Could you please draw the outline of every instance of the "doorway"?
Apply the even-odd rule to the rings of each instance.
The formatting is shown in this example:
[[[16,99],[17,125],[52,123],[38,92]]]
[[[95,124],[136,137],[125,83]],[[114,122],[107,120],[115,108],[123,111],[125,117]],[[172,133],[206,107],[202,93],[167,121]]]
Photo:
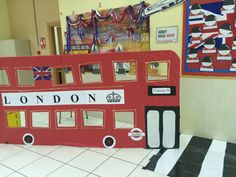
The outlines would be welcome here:
[[[54,22],[46,24],[48,25],[49,43],[49,51],[51,55],[59,55],[63,54],[63,45],[61,29],[60,22]]]
[[[155,107],[151,106],[153,107],[146,107],[145,109],[146,121],[146,138],[147,148],[153,148],[151,149],[160,148],[178,148],[179,146],[179,117],[180,119],[179,112],[179,107]]]

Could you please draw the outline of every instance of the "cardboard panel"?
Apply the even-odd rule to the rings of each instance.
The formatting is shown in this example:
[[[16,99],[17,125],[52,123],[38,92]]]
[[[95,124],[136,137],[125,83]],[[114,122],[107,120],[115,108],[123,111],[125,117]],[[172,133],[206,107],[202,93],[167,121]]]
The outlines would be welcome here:
[[[58,56],[38,56],[1,58],[0,69],[5,69],[9,80],[9,84],[0,85],[0,121],[0,143],[8,143],[21,144],[25,142],[44,145],[68,145],[96,147],[104,147],[104,140],[108,143],[107,147],[113,146],[117,148],[122,147],[130,148],[139,147],[146,148],[146,116],[145,109],[147,106],[164,107],[168,106],[179,107],[179,60],[176,54],[171,51],[150,51],[148,52],[126,52],[99,54],[64,55]],[[147,64],[153,61],[168,63],[168,78],[165,80],[148,80],[148,69]],[[97,126],[84,126],[83,111],[103,112],[103,125],[94,123],[89,124]],[[49,124],[45,127],[32,127],[32,112],[49,112]],[[11,128],[7,127],[7,112],[16,112],[18,111],[26,113],[21,120],[21,127]],[[26,69],[34,73],[25,77],[34,81],[34,85],[18,85],[17,69]],[[116,124],[123,125],[129,124],[121,118],[115,119],[115,112],[132,112],[132,125],[120,128],[116,128]],[[123,79],[126,76],[135,76],[137,79],[127,79],[117,80],[114,67],[114,63],[125,63]],[[100,82],[83,82],[83,71],[87,71],[93,69],[89,74],[100,75]],[[156,95],[149,95],[149,88],[155,88],[162,93],[166,93],[166,88],[172,92],[170,94]],[[58,71],[53,68],[63,68],[61,78],[55,78],[54,73]],[[81,66],[90,66],[93,64],[99,64],[99,71],[96,65],[92,65],[95,68],[81,68]],[[59,121],[64,122],[71,126],[58,126]],[[150,133],[156,134],[159,131],[157,126]],[[61,118],[57,113],[62,111]],[[56,79],[59,84],[52,82]],[[156,141],[155,137],[150,141]],[[24,134],[26,141],[23,141]],[[110,144],[111,139],[114,143]],[[131,121],[131,119],[126,119],[127,121]],[[104,137],[113,137],[108,139]],[[126,65],[131,62],[130,66]],[[89,119],[92,121],[96,119]]]

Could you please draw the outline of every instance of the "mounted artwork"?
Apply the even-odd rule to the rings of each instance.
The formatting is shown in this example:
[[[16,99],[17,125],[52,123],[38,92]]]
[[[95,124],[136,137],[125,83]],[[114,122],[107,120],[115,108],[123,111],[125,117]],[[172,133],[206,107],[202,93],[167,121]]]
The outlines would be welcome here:
[[[174,52],[169,51],[124,52],[112,52],[104,54],[91,54],[51,56],[7,57],[1,58],[0,67],[0,143],[48,145],[71,145],[75,146],[117,148],[179,148],[179,142],[180,121],[179,86],[179,58]]]
[[[149,17],[142,16],[142,13],[147,6],[143,1],[142,3],[132,6],[118,8],[112,9],[100,10],[102,11],[93,10],[90,12],[78,15],[71,16],[67,16],[66,20],[67,26],[67,30],[65,34],[66,40],[65,49],[65,53],[102,53],[118,51],[145,51],[149,50]]]
[[[236,35],[235,0],[213,0],[187,0],[185,3],[184,24],[184,28],[186,32],[183,38],[183,74],[190,75],[224,76],[236,76]]]

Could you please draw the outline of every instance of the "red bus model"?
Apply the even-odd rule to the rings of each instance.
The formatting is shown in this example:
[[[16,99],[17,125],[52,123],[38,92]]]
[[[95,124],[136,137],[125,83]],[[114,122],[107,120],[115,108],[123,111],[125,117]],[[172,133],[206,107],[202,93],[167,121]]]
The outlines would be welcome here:
[[[171,51],[151,51],[147,52],[123,52],[117,53],[95,54],[48,56],[16,57],[11,57],[1,58],[0,63],[0,138],[0,143],[50,145],[67,145],[110,148],[117,147],[168,148],[178,148],[179,144],[179,121],[180,117],[179,108],[179,59],[175,53]]]

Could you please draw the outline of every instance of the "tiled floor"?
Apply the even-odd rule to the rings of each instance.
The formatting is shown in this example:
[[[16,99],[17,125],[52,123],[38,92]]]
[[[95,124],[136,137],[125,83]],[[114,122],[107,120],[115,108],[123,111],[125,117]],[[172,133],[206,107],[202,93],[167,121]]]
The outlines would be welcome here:
[[[80,177],[163,177],[156,173],[141,169],[149,162],[149,158],[154,154],[158,152],[158,150],[137,149],[116,149],[84,148],[65,146],[34,146],[14,145],[0,144],[0,177],[40,177]]]

